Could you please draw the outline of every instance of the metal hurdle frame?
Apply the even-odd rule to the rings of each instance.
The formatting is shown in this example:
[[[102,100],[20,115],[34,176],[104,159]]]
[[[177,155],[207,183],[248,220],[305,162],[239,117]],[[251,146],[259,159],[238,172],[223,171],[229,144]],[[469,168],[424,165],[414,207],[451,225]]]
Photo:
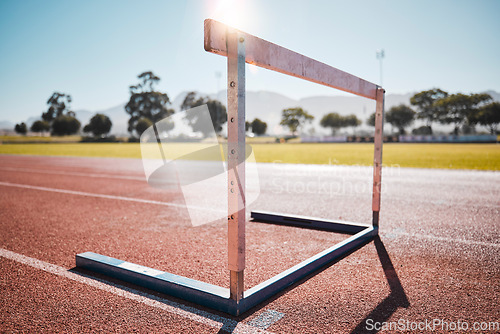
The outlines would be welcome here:
[[[229,289],[120,260],[90,252],[76,254],[76,266],[97,272],[217,310],[234,315],[239,315],[273,296],[290,286],[310,276],[323,267],[345,257],[374,238],[378,233],[381,192],[381,183],[384,99],[385,92],[381,87],[350,74],[249,34],[242,32],[211,19],[204,21],[204,46],[206,51],[228,57],[227,106],[228,110],[228,268],[230,272],[230,285]],[[325,250],[248,290],[244,291],[245,247],[245,63],[251,64],[368,98],[376,101],[376,117],[375,124],[372,207],[372,225],[258,211],[250,212],[254,222],[263,222],[351,234],[349,238]]]

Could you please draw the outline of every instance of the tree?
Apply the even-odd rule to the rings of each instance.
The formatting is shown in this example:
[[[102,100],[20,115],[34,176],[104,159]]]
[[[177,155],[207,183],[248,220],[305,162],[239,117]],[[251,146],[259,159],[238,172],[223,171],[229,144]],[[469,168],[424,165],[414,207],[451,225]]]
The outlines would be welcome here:
[[[372,113],[369,117],[366,122],[366,124],[370,126],[375,127],[376,113],[374,113],[376,112]]]
[[[353,135],[355,131],[355,128],[361,124],[361,121],[353,114],[350,115],[346,116],[345,115],[344,120],[345,126],[347,127],[349,126],[353,128]]]
[[[334,135],[338,129],[345,127],[349,127],[349,126],[353,127],[353,131],[354,133],[354,128],[360,125],[361,121],[353,114],[347,116],[343,116],[337,113],[333,112],[328,114],[324,115],[320,122],[320,125],[325,128],[330,127],[332,131],[332,135]]]
[[[324,115],[320,121],[320,125],[323,127],[327,128],[331,128],[332,134],[333,135],[335,134],[337,130],[341,128],[346,126],[346,119],[342,116],[335,112],[334,112]]]
[[[91,132],[92,133],[94,137],[99,137],[106,136],[109,132],[112,126],[112,123],[109,117],[103,114],[96,113],[90,120],[89,124],[85,125],[83,129],[83,131],[87,133]]]
[[[72,100],[71,96],[68,94],[58,92],[54,92],[48,100],[47,102],[48,110],[42,114],[42,120],[48,124],[52,130],[51,133],[58,136],[74,134],[77,133],[80,128],[80,122],[76,118],[76,114],[72,111],[71,111],[69,106]]]
[[[16,133],[23,134],[21,135],[26,135],[27,131],[27,127],[25,123],[23,122],[19,124],[16,124],[14,129]]]
[[[437,106],[435,102],[439,100],[448,96],[448,93],[437,88],[429,90],[420,92],[411,97],[410,100],[411,105],[416,106],[418,111],[417,118],[427,120],[427,126],[432,130],[432,123],[439,118],[439,106]]]
[[[154,124],[148,118],[142,117],[137,121],[135,129],[138,135],[141,136],[143,132],[151,126]]]
[[[386,122],[391,124],[394,127],[398,128],[399,135],[405,134],[405,128],[412,124],[415,115],[415,111],[408,106],[403,104],[393,107],[385,114]]]
[[[432,135],[432,129],[429,127],[431,126],[420,126],[420,127],[413,129],[412,132],[413,135]]]
[[[493,99],[490,94],[484,93],[480,93],[482,94],[471,94],[470,97],[472,101],[472,108],[468,111],[470,112],[465,113],[466,118],[466,122],[465,125],[473,127],[478,123],[478,117],[482,107],[483,107],[493,100]]]
[[[206,104],[208,108],[213,127],[216,133],[220,133],[223,124],[227,122],[227,115],[226,108],[219,100],[211,99],[208,96],[204,97],[197,97],[197,92],[189,92],[186,96],[181,106],[181,110],[186,110]],[[210,129],[204,124],[205,120],[194,113],[187,113],[186,118],[194,132],[202,132],[204,136],[209,135]]]
[[[47,121],[37,120],[32,125],[30,129],[33,132],[46,132],[50,131],[50,125]]]
[[[282,118],[280,124],[281,125],[288,127],[291,132],[295,134],[302,125],[307,122],[310,122],[315,118],[306,111],[299,107],[294,108],[290,108],[282,110]]]
[[[438,108],[440,108],[439,119],[440,122],[446,124],[454,124],[454,132],[456,136],[459,132],[459,128],[465,124],[470,126],[476,124],[476,117],[479,112],[479,106],[484,103],[492,99],[490,95],[486,94],[474,94],[468,95],[457,93],[458,94],[453,94],[439,100],[435,103]]]
[[[52,135],[60,136],[76,134],[80,128],[81,124],[76,118],[70,115],[61,115],[54,119],[52,123]]]
[[[49,106],[48,110],[42,114],[42,120],[46,121],[46,122],[50,123],[58,117],[64,114],[69,114],[74,117],[75,117],[74,113],[69,110],[69,104],[71,103],[72,99],[70,95],[64,93],[54,92],[47,102]]]
[[[257,135],[262,135],[266,132],[267,128],[267,123],[262,121],[258,118],[255,118],[252,122],[251,124],[252,132]]]
[[[480,107],[476,120],[481,125],[489,127],[491,134],[497,134],[497,127],[500,122],[500,102],[493,102],[488,104],[487,104]]]
[[[247,132],[251,130],[251,123],[247,121],[245,121],[245,132]]]
[[[143,118],[148,119],[151,123],[155,123],[173,114],[174,110],[168,108],[170,101],[168,95],[154,90],[154,87],[161,79],[150,71],[139,74],[138,79],[142,80],[137,85],[129,87],[131,96],[124,110],[131,116],[128,122],[128,131],[131,133],[135,132],[140,135],[138,129],[137,130],[138,121]],[[170,129],[175,126],[172,122]]]

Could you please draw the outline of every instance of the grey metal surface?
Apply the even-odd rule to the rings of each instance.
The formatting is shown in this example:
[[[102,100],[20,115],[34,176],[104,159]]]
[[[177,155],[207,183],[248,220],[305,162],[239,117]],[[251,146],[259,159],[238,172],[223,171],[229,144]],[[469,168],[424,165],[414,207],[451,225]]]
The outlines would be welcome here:
[[[230,271],[230,284],[231,298],[237,301],[243,297],[244,285],[244,278],[243,271],[245,267],[245,195],[245,40],[237,30],[229,30],[227,34],[227,46],[228,84],[227,90],[228,118],[228,230],[228,267]]]
[[[301,281],[327,265],[341,259],[373,239],[379,233],[377,228],[369,226],[360,232],[337,244],[321,252],[260,284],[244,292],[239,300],[231,298],[229,289],[177,275],[138,265],[117,259],[90,252],[76,254],[76,267],[96,272],[172,296],[233,315],[239,315],[258,305],[271,297]],[[231,271],[231,274],[243,275],[243,271],[237,272]]]
[[[319,230],[323,230],[333,232],[352,234],[355,234],[369,227],[371,225],[335,220],[330,220],[304,216],[300,215],[294,215],[262,211],[251,211],[251,218],[256,222],[262,222],[278,224],[305,228]]]
[[[323,63],[267,41],[243,32],[240,32],[244,37],[246,41],[246,62],[258,66],[320,84],[348,92],[354,94],[375,100],[377,92],[377,85]],[[228,54],[226,33],[228,29],[226,25],[211,19],[205,19],[205,50],[214,53],[225,56]]]
[[[381,185],[382,163],[383,141],[384,106],[385,91],[380,86],[377,90],[375,121],[374,148],[373,180],[372,206],[373,216],[373,226],[379,226],[379,217],[381,197]]]
[[[177,275],[149,268],[106,256],[90,252],[76,254],[76,267],[88,270],[95,272],[156,291],[163,293],[188,301],[203,305],[221,311],[232,314],[235,312],[236,304],[233,300],[229,299],[229,289]]]

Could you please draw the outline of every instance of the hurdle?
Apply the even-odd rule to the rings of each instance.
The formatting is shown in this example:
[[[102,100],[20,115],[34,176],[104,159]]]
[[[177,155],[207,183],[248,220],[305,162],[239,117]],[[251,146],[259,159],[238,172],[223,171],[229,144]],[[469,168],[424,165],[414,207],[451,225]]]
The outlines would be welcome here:
[[[383,88],[353,75],[259,38],[233,28],[208,18],[204,23],[204,47],[206,51],[227,57],[228,157],[228,267],[230,279],[229,289],[90,252],[76,254],[76,266],[112,277],[223,312],[237,316],[267,300],[281,291],[310,277],[326,266],[340,260],[372,240],[378,233],[381,191],[382,151],[384,107],[385,92]],[[348,234],[349,238],[307,259],[277,275],[245,291],[244,287],[246,210],[245,205],[245,63],[251,64],[374,100],[376,101],[374,147],[372,206],[372,224],[366,224],[262,211],[251,211],[251,219],[255,222],[269,223]]]

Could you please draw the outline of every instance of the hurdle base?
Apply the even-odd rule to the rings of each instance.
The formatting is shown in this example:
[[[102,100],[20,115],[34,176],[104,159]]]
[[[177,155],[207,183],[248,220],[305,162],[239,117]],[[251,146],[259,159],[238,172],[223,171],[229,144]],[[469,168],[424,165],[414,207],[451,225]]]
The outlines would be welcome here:
[[[267,300],[292,285],[310,276],[320,269],[343,258],[372,240],[378,233],[378,228],[374,226],[348,222],[325,220],[302,216],[293,216],[261,211],[255,211],[250,214],[254,222],[270,223],[352,234],[349,238],[307,259],[285,271],[251,288],[243,293],[243,298],[238,302],[230,298],[229,289],[177,275],[142,266],[91,252],[87,252],[76,255],[76,267],[95,272],[175,297],[216,310],[237,316]]]

